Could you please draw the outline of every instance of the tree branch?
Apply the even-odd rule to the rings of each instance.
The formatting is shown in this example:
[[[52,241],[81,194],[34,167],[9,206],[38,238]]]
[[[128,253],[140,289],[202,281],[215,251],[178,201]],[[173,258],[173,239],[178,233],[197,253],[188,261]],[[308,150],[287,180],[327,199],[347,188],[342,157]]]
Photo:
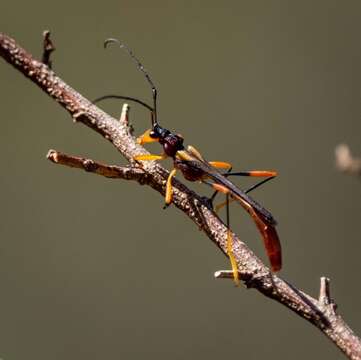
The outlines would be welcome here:
[[[236,235],[232,234],[234,238],[233,250],[239,269],[240,278],[245,281],[247,286],[255,288],[266,296],[273,299],[286,306],[291,310],[317,327],[330,339],[351,359],[361,359],[361,341],[334,310],[335,306],[329,307],[329,294],[328,286],[323,279],[321,295],[319,300],[311,297],[271,272]],[[33,58],[31,54],[22,48],[12,39],[4,34],[0,33],[0,54],[4,59],[36,84],[68,111],[75,120],[93,129],[113,144],[118,151],[129,161],[132,166],[138,165],[133,159],[135,155],[147,153],[145,149],[137,144],[126,121],[117,121],[92,104],[63,81],[45,64]],[[227,252],[227,228],[214,212],[207,207],[207,203],[200,197],[176,179],[174,185],[174,205],[188,216],[219,248],[226,256]],[[141,169],[147,176],[146,184],[164,196],[165,184],[168,172],[156,162],[141,162]],[[84,169],[87,160],[52,152],[49,157],[58,159],[58,163],[62,162]],[[109,170],[109,166],[96,163],[97,168],[96,173],[105,174]],[[138,174],[139,168],[132,170],[132,178],[140,182],[144,175]],[[219,277],[230,277],[229,272],[223,271]],[[120,173],[125,169],[111,169]]]
[[[335,149],[335,154],[336,168],[341,172],[353,175],[361,176],[361,158],[354,157],[352,154],[350,149],[348,145],[344,144],[339,144]]]

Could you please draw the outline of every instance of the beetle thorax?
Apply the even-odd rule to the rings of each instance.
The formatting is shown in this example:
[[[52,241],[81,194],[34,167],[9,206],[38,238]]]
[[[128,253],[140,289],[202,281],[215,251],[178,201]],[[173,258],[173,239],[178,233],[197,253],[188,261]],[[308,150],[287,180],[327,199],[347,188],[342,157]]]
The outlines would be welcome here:
[[[181,135],[175,134],[168,130],[162,127],[157,123],[155,123],[150,133],[150,137],[157,139],[162,146],[165,154],[170,157],[175,158],[177,152],[184,149],[183,144],[183,138]]]
[[[177,152],[184,149],[183,144],[183,138],[180,136],[175,134],[169,133],[167,135],[159,139],[159,142],[163,147],[165,154],[169,156],[170,157],[174,158]]]

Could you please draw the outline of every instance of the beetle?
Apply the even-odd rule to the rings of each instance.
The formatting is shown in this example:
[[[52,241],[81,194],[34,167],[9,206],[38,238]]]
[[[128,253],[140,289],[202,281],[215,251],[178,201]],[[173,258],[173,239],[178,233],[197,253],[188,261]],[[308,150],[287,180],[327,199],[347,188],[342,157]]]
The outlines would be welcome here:
[[[130,100],[135,102],[147,108],[151,114],[151,128],[137,139],[138,144],[157,142],[162,146],[163,153],[159,155],[153,154],[143,154],[133,157],[138,162],[144,161],[163,160],[170,157],[173,161],[173,168],[170,172],[166,182],[165,201],[165,207],[171,204],[173,192],[172,179],[179,170],[187,181],[199,181],[210,185],[215,191],[211,198],[212,202],[218,192],[225,193],[226,201],[223,205],[227,205],[227,248],[234,276],[234,281],[238,285],[238,269],[232,248],[233,242],[229,228],[229,201],[236,201],[249,213],[260,233],[273,271],[277,273],[282,267],[282,255],[281,244],[276,229],[277,223],[272,214],[255,200],[247,193],[278,175],[275,171],[266,171],[260,170],[236,172],[231,173],[232,165],[226,162],[214,161],[207,161],[196,148],[190,145],[185,148],[182,136],[163,127],[159,124],[157,116],[157,89],[148,73],[142,64],[129,48],[118,40],[111,38],[104,41],[104,47],[111,43],[115,43],[125,50],[135,62],[138,68],[144,75],[152,90],[153,106],[133,97],[118,95],[108,95],[97,98],[93,103],[112,98]],[[231,175],[261,177],[267,178],[246,191],[243,191],[227,178]],[[222,173],[219,169],[227,169],[227,173]]]

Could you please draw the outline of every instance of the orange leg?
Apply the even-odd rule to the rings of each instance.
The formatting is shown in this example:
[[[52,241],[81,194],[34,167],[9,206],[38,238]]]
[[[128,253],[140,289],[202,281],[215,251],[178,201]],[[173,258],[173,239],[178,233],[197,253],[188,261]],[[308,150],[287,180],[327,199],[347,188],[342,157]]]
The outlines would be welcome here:
[[[209,163],[212,167],[224,169],[231,169],[232,167],[232,165],[230,163],[226,162],[214,161],[210,161]]]
[[[233,278],[235,285],[235,286],[239,286],[239,276],[237,263],[233,252],[233,237],[231,236],[230,225],[229,203],[229,194],[227,193],[226,195],[227,211],[226,215],[228,232],[227,230],[227,253],[229,257],[231,265],[233,272]]]
[[[216,205],[214,209],[217,214],[220,210],[221,209],[225,206],[227,205],[227,200],[223,202],[218,204],[219,205]],[[235,199],[231,198],[229,201],[229,203],[235,201]]]
[[[174,168],[170,173],[167,180],[166,187],[165,204],[165,206],[171,205],[173,193],[172,183],[172,179],[176,174],[176,169]]]
[[[277,172],[276,171],[272,171],[254,170],[255,171],[250,171],[231,173],[230,172],[223,174],[226,177],[234,175],[237,176],[243,176],[262,177],[266,177],[268,178],[264,180],[258,183],[257,183],[248,189],[243,192],[247,193],[253,190],[267,182],[277,176]],[[223,202],[215,206],[215,212],[217,212],[223,207],[226,205],[226,201]],[[213,201],[218,191],[216,189],[216,192],[212,195],[211,200]],[[230,201],[230,202],[234,201],[233,197]],[[213,162],[209,162],[211,163],[213,167]],[[222,164],[224,163],[219,163]]]
[[[238,201],[241,205],[250,215],[253,219],[262,236],[265,248],[273,271],[276,272],[280,270],[282,266],[282,254],[281,245],[275,227],[265,222],[265,221],[249,203],[240,197],[234,194],[231,194],[231,197]],[[229,195],[230,191],[222,185],[217,184],[213,184],[214,189]]]
[[[205,161],[201,154],[200,153],[196,148],[191,145],[190,144],[187,148],[188,152],[198,159],[202,161]]]
[[[227,254],[230,260],[231,265],[233,273],[233,279],[236,286],[239,286],[239,276],[237,263],[233,252],[233,239],[231,235],[231,232],[229,228],[230,223],[229,210],[229,190],[224,187],[224,186],[216,184],[213,184],[213,187],[218,191],[220,191],[226,194],[227,216],[227,225],[228,229],[227,234]]]
[[[173,169],[170,173],[167,180],[166,185],[165,206],[165,207],[169,205],[172,201],[172,197],[173,193],[172,184],[171,182],[176,173],[176,169]],[[147,161],[162,160],[167,158],[166,154],[159,155],[153,154],[144,154],[142,155],[138,155],[134,157],[134,160],[141,161]]]
[[[239,286],[240,281],[239,280],[239,276],[237,263],[235,257],[233,253],[233,238],[232,238],[230,230],[228,228],[227,235],[227,253],[230,260],[231,265],[233,273],[233,278],[235,285],[235,286]]]
[[[159,140],[156,138],[152,138],[150,135],[150,134],[152,130],[150,129],[149,129],[142,135],[137,138],[137,143],[141,145],[148,143],[156,142]]]
[[[254,170],[250,171],[243,171],[239,172],[229,173],[224,174],[224,176],[242,176],[261,177],[274,177],[278,175],[276,171],[262,170]]]
[[[162,155],[148,154],[141,154],[143,155],[138,155],[134,157],[134,160],[139,161],[147,161],[162,160],[167,158],[167,155],[163,154]],[[156,142],[159,140],[150,136],[150,134],[152,130],[148,129],[144,134],[137,138],[137,143],[142,145],[146,143]]]
[[[248,189],[244,191],[246,194],[262,185],[267,182],[273,179],[275,177],[269,177],[259,182],[252,186]],[[224,207],[227,203],[227,201],[225,201],[219,204],[214,207],[216,213],[218,213],[220,209]],[[218,192],[216,189],[216,191],[212,198],[210,199],[214,199],[214,197],[217,193]],[[232,198],[228,201],[230,202],[232,202],[236,199]]]
[[[143,155],[138,155],[134,157],[134,160],[141,161],[150,161],[159,160],[163,160],[167,158],[167,155],[163,154],[162,155],[150,154],[141,154]]]
[[[233,168],[232,167],[231,163],[225,162],[216,161],[212,161],[207,163],[216,168],[229,169]],[[200,153],[196,148],[191,145],[190,144],[187,148],[188,152],[192,155],[198,159],[202,161],[205,161],[201,154]]]
[[[273,177],[277,176],[277,172],[275,171],[263,170],[254,170],[250,171],[246,171],[231,173],[229,172],[222,175],[227,176],[233,176],[233,175],[237,176],[241,176],[262,177]],[[223,169],[227,169],[231,172],[232,166],[230,163],[226,162],[216,161],[210,161],[209,164],[214,167],[216,168]]]
[[[254,221],[262,236],[265,248],[273,271],[276,272],[280,270],[282,266],[282,253],[281,246],[277,232],[274,226],[267,223],[265,221],[257,212],[254,208],[243,199],[237,196],[233,195],[231,197],[235,197],[249,214],[250,214]]]

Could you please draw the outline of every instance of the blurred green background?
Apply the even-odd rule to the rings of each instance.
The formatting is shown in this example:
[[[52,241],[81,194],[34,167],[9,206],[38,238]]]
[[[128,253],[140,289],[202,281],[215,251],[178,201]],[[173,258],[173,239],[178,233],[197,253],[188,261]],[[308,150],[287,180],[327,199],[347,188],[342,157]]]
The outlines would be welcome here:
[[[162,124],[183,134],[187,142],[196,145],[208,159],[231,161],[236,169],[277,169],[280,177],[253,193],[277,217],[284,253],[284,268],[280,275],[312,295],[317,297],[320,275],[332,278],[332,294],[339,306],[339,312],[357,333],[361,333],[360,235],[361,207],[361,181],[339,173],[334,168],[334,147],[345,141],[356,154],[361,154],[360,132],[361,92],[361,1],[150,1],[52,2],[37,0],[20,3],[2,0],[0,7],[0,30],[9,34],[36,56],[40,58],[43,29],[50,29],[57,49],[53,55],[54,69],[69,84],[89,98],[113,92],[150,101],[150,89],[127,55],[114,46],[104,52],[101,42],[108,37],[118,37],[130,46],[148,69],[159,89],[159,116]],[[266,359],[344,358],[338,349],[316,329],[283,307],[262,296],[254,290],[236,289],[230,281],[214,280],[213,271],[230,267],[227,259],[190,221],[174,208],[162,211],[163,199],[155,192],[131,182],[111,180],[52,164],[44,157],[50,148],[110,163],[125,164],[113,147],[97,134],[80,124],[74,124],[66,112],[18,72],[0,60],[1,129],[0,136],[1,185],[0,270],[0,358],[4,360],[38,359],[217,359],[221,358]],[[267,261],[258,233],[245,211],[236,206],[232,210],[233,229],[263,259]],[[130,117],[138,134],[150,126],[149,113],[133,104]],[[121,102],[108,102],[101,106],[116,117],[121,113]],[[247,187],[251,183],[239,178],[240,187]],[[195,187],[206,195],[207,189]]]

